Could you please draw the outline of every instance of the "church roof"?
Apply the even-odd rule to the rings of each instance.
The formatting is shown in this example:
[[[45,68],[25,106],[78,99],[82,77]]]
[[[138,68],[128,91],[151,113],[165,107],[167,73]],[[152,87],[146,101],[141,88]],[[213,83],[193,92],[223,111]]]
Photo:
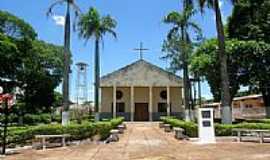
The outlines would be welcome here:
[[[120,86],[135,86],[139,87],[148,86],[172,86],[179,87],[183,86],[183,84],[182,79],[174,74],[163,69],[144,60],[139,60],[118,70],[101,77],[101,87],[107,87],[115,85]]]

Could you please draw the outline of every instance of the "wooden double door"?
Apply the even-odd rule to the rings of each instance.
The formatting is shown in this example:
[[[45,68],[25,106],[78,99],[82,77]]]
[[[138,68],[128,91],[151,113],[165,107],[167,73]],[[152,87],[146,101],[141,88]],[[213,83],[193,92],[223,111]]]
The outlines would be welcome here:
[[[135,103],[135,111],[134,120],[137,121],[149,121],[149,112],[148,103]]]

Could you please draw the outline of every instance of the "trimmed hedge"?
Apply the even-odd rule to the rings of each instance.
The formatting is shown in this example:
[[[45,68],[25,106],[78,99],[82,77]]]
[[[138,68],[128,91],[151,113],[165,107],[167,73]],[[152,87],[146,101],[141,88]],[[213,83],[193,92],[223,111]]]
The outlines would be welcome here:
[[[257,120],[246,120],[246,122],[251,123],[269,123],[270,125],[270,119],[259,119]]]
[[[190,137],[197,137],[198,135],[197,129],[198,127],[196,123],[192,122],[188,122],[181,120],[171,117],[162,117],[161,120],[165,123],[169,124],[174,127],[180,127],[184,129],[185,130],[184,134]]]
[[[70,134],[72,140],[80,140],[90,138],[94,136],[95,135],[100,135],[101,140],[102,140],[106,139],[109,135],[110,134],[110,130],[117,127],[117,126],[123,122],[123,118],[118,118],[114,119],[110,120],[112,121],[104,122],[99,122],[93,123],[89,122],[85,122],[81,124],[71,124],[66,126],[62,126],[59,124],[41,125],[37,126],[17,127],[12,127],[8,128],[8,135],[7,139],[9,144],[24,144],[28,141],[33,139],[35,135],[45,135],[66,134]]]
[[[235,128],[257,129],[269,129],[270,131],[270,123],[249,123],[246,122],[242,123],[229,125],[225,124],[215,124],[215,132],[216,136],[229,136],[233,135],[232,130]],[[174,127],[180,127],[184,129],[185,130],[185,134],[190,137],[197,137],[198,135],[198,126],[196,123],[192,122],[186,122],[182,120],[177,119],[172,117],[163,117],[161,120],[165,123],[167,123],[173,126]],[[266,120],[265,122],[267,122]]]
[[[23,125],[32,125],[45,124],[49,124],[53,122],[61,122],[61,116],[59,115],[53,115],[53,116],[50,114],[45,113],[41,114],[25,114],[23,117],[22,115]],[[9,124],[15,125],[13,124],[16,124],[16,126],[19,122],[19,116],[15,114],[10,114],[8,117]],[[0,121],[2,121],[4,120],[4,116],[2,114],[0,117]]]

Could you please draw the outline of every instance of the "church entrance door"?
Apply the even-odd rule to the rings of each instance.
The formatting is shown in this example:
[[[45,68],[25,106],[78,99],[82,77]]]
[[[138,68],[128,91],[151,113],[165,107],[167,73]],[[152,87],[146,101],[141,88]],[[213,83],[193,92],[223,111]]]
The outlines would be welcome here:
[[[135,113],[134,120],[137,121],[149,121],[149,114],[148,103],[135,103]]]

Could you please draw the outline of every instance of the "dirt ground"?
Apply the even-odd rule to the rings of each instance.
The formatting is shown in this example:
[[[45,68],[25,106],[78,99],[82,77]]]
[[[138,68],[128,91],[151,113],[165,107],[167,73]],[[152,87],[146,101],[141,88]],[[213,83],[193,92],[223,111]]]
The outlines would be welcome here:
[[[157,123],[128,123],[128,128],[123,135],[121,135],[119,142],[107,144],[94,144],[94,143],[63,148],[49,149],[45,151],[39,150],[27,150],[15,155],[7,156],[4,160],[270,160],[270,144],[263,144],[244,142],[245,143],[229,142],[219,142],[215,144],[203,145],[188,141],[181,141],[177,140],[173,137],[173,133],[165,133],[163,130],[159,129]]]

